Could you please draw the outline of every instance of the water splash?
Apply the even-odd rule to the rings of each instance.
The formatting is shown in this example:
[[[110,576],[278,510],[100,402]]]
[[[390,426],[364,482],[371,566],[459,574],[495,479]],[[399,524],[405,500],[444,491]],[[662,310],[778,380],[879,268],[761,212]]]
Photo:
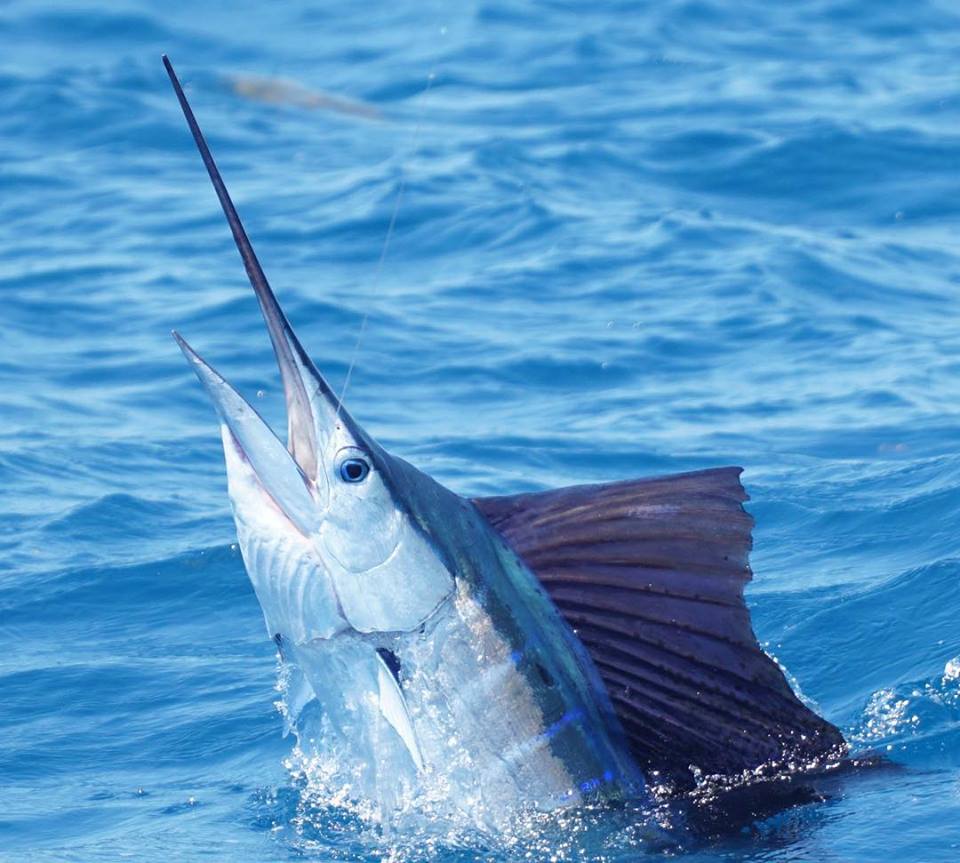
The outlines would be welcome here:
[[[345,836],[367,856],[403,863],[442,859],[473,859],[549,861],[584,860],[599,863],[650,850],[677,846],[680,835],[667,807],[639,800],[627,801],[615,809],[599,804],[547,812],[525,810],[517,812],[508,823],[498,822],[495,829],[482,823],[483,801],[470,801],[463,807],[451,806],[451,790],[440,777],[428,775],[396,797],[378,803],[353,793],[363,780],[348,767],[357,753],[345,750],[314,706],[290,703],[298,697],[296,667],[278,660],[276,708],[295,735],[296,743],[283,762],[295,795],[263,795],[261,802],[271,811],[270,830],[282,834],[290,845],[305,853],[326,853],[345,843]],[[333,848],[329,844],[333,827],[337,830]]]
[[[911,741],[945,736],[960,729],[960,655],[947,661],[941,674],[926,680],[878,690],[870,697],[859,722],[847,735],[852,743],[870,747],[881,747],[890,752],[905,748]]]

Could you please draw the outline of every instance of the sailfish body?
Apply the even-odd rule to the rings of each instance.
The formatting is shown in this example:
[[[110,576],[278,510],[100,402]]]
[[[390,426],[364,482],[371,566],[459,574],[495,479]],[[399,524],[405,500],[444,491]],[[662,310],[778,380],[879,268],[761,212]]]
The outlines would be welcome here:
[[[796,700],[781,671],[758,647],[743,599],[752,526],[737,468],[488,499],[464,499],[380,447],[346,410],[305,353],[270,289],[175,74],[167,58],[163,60],[230,225],[266,321],[284,383],[289,439],[285,446],[243,398],[180,338],[176,339],[217,407],[240,549],[268,628],[289,668],[288,711],[294,724],[309,704],[317,723],[311,732],[314,748],[326,755],[344,800],[373,801],[385,815],[404,801],[429,799],[484,825],[497,825],[524,809],[548,810],[589,800],[650,795],[651,780],[682,791],[699,775],[732,775],[787,759],[807,763],[845,750],[840,732]]]

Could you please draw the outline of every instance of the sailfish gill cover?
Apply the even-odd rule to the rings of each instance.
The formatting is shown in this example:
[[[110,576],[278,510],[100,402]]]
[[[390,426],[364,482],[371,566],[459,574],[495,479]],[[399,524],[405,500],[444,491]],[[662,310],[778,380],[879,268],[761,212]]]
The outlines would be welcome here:
[[[958,11],[946,2],[671,2],[643,8],[623,4],[541,3],[183,6],[134,0],[89,6],[10,2],[0,12],[0,297],[0,861],[378,859],[659,859],[666,849],[696,863],[725,860],[954,861],[960,853],[960,459],[960,302],[960,102],[956,90]],[[264,265],[303,343],[338,391],[356,355],[346,403],[384,446],[460,494],[480,498],[741,464],[755,526],[747,600],[756,634],[809,705],[839,727],[855,752],[881,752],[889,766],[834,775],[797,804],[697,833],[652,830],[631,804],[544,815],[495,838],[415,819],[397,833],[370,827],[311,778],[283,726],[289,695],[236,546],[218,437],[209,406],[168,336],[174,326],[190,334],[275,428],[283,428],[283,396],[262,322],[158,61],[173,55]]]

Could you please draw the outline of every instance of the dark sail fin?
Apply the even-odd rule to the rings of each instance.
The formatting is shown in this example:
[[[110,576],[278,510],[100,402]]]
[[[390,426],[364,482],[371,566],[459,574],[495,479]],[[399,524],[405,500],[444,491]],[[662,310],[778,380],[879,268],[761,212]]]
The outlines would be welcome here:
[[[751,573],[748,561],[753,520],[741,504],[748,498],[739,480],[741,468],[729,467],[650,479],[573,487],[538,493],[478,499],[473,502],[542,583],[559,610],[586,647],[601,676],[640,765],[680,790],[695,784],[693,767],[704,775],[734,776],[762,765],[789,762],[799,765],[846,753],[841,733],[797,699],[777,664],[760,649],[742,593]]]

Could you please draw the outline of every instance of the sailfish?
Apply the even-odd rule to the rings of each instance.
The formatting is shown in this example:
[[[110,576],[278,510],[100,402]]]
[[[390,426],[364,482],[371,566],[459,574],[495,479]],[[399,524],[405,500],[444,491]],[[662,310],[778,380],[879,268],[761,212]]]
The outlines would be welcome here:
[[[798,699],[779,666],[759,647],[744,598],[753,523],[738,466],[482,499],[463,497],[380,446],[344,405],[302,347],[268,282],[169,59],[162,59],[224,213],[264,318],[283,382],[288,434],[284,444],[245,399],[175,332],[174,336],[217,411],[239,548],[267,626],[294,681],[287,705],[294,726],[308,704],[319,719],[313,745],[332,756],[344,799],[375,802],[382,813],[430,788],[444,806],[480,825],[500,825],[518,813],[687,792],[705,777],[753,776],[795,765],[821,765],[847,753],[841,732]]]

